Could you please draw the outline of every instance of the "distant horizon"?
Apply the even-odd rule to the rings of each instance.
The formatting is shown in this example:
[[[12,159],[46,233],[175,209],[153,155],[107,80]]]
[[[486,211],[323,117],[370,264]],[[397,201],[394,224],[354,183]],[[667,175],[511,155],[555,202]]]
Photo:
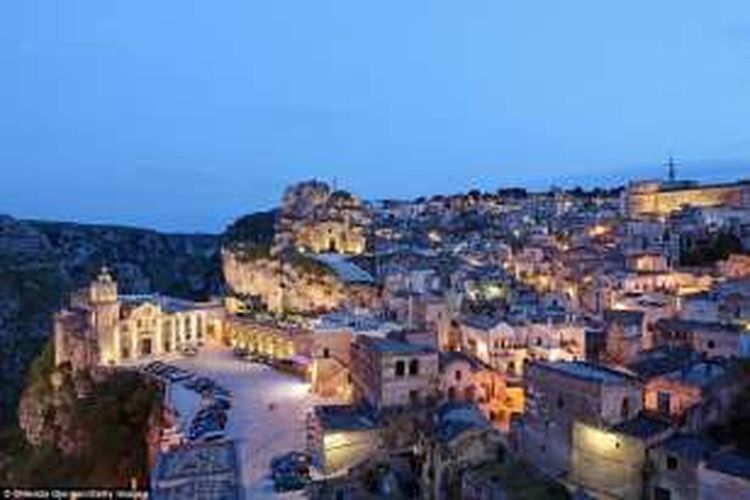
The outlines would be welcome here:
[[[650,166],[634,167],[630,169],[623,169],[605,174],[568,177],[566,182],[555,182],[517,183],[499,184],[495,186],[467,184],[464,189],[457,189],[450,192],[424,192],[409,196],[369,196],[350,188],[348,184],[340,179],[335,179],[338,188],[348,191],[364,200],[373,202],[387,200],[412,201],[422,197],[427,198],[438,195],[448,196],[468,193],[473,189],[494,193],[500,189],[521,188],[533,193],[546,192],[554,188],[569,190],[578,187],[587,190],[597,188],[610,189],[627,186],[629,182],[648,181],[667,181],[667,165],[659,165],[661,171],[649,176],[644,174],[655,169]],[[292,184],[313,180],[325,182],[332,186],[334,179],[313,176],[294,180],[280,189],[277,194],[276,201],[264,206],[248,207],[246,211],[225,215],[223,223],[214,228],[184,227],[168,222],[163,227],[156,223],[149,223],[147,217],[142,220],[122,218],[106,218],[71,217],[61,214],[51,214],[40,215],[14,213],[4,210],[0,203],[0,215],[7,215],[17,220],[110,226],[156,231],[167,234],[193,234],[220,235],[228,225],[238,218],[248,214],[273,210],[280,206],[284,189]],[[737,182],[750,179],[750,162],[714,160],[716,161],[677,163],[677,180],[693,181],[705,184],[728,182]],[[708,165],[721,165],[720,170],[704,171]],[[611,181],[605,181],[603,177],[609,177]],[[744,177],[739,173],[749,173]],[[218,202],[213,208],[220,207]]]

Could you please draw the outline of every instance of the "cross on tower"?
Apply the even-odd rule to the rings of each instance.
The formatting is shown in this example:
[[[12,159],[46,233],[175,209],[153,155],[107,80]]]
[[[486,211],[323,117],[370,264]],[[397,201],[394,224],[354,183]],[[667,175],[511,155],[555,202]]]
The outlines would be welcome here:
[[[674,160],[673,156],[669,155],[667,162],[665,164],[668,168],[668,178],[669,182],[674,182],[676,179],[676,164]]]

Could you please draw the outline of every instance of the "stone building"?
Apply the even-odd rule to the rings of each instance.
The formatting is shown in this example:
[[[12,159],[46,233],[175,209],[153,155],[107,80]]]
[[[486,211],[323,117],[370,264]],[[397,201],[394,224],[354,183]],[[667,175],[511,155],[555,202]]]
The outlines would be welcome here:
[[[600,427],[615,425],[633,418],[642,408],[641,390],[636,378],[624,372],[585,362],[560,362],[532,362],[528,364],[524,381],[526,385],[525,412],[518,428],[514,428],[521,456],[526,460],[552,476],[563,475],[569,472],[573,438],[573,425],[578,422]]]
[[[438,364],[438,353],[435,349],[389,339],[359,336],[352,345],[351,358],[351,374],[354,401],[366,403],[377,410],[395,407],[402,407],[422,404],[430,398],[437,395],[439,375]]]
[[[651,472],[645,497],[651,500],[690,500],[699,498],[700,485],[698,471],[700,464],[719,450],[719,445],[699,435],[687,434],[678,434],[673,436],[651,449],[648,453],[651,465]]]
[[[703,354],[709,358],[722,357],[726,358],[750,356],[750,331],[740,325],[675,319],[663,319],[656,322],[654,326],[655,332],[655,341],[657,345],[680,346],[688,347]]]
[[[308,414],[307,427],[307,447],[316,470],[324,476],[332,476],[341,474],[372,458],[382,447],[382,429],[374,415],[367,409],[360,406],[344,405],[325,405],[316,407]]]
[[[750,207],[750,183],[740,182],[721,184],[701,185],[689,182],[677,182],[663,183],[656,181],[632,183],[624,192],[624,201],[626,212],[631,216],[653,215],[664,216],[677,211],[685,206],[702,207],[726,206],[737,207]]]
[[[54,324],[56,364],[71,362],[75,367],[89,364],[115,365],[153,356],[177,352],[184,348],[201,346],[208,338],[218,338],[222,333],[224,314],[223,305],[219,302],[195,302],[159,295],[120,295],[115,281],[105,268],[89,286],[73,294],[69,308],[56,314]]]
[[[464,352],[440,352],[439,360],[440,364],[440,392],[443,399],[452,402],[475,403],[495,428],[505,432],[509,430],[511,418],[516,415],[522,414],[524,406],[524,392],[520,384],[509,384],[504,375],[465,353]]]
[[[470,468],[497,459],[503,455],[503,448],[497,432],[493,430],[489,422],[475,405],[462,403],[446,403],[438,408],[429,422],[420,429],[417,447],[422,459],[422,498],[439,500],[455,498],[456,491],[460,491],[460,484],[463,473]]]
[[[666,421],[646,416],[639,416],[611,426],[604,426],[575,421],[573,428],[570,479],[571,483],[597,498],[614,498],[626,500],[638,500],[644,497],[645,483],[645,473],[648,468],[648,450],[673,434],[673,429]]]
[[[712,361],[700,361],[651,379],[644,385],[644,408],[648,411],[662,416],[682,425],[683,429],[699,433],[710,425],[720,421],[725,417],[745,380],[737,369],[729,363]]]
[[[644,346],[645,316],[643,311],[623,310],[609,310],[604,313],[606,344],[606,352],[608,360],[615,364],[624,365],[635,360],[639,352]]]
[[[581,360],[585,358],[585,331],[582,323],[566,315],[528,320],[517,321],[510,323],[499,318],[473,315],[463,317],[460,324],[462,335],[462,344],[465,351],[489,366],[505,374],[509,379],[521,380],[525,363],[532,360]]]
[[[315,253],[329,253],[359,254],[365,251],[366,243],[366,228],[369,223],[369,214],[363,202],[355,196],[343,190],[332,191],[326,183],[315,181],[310,181],[297,184],[287,189],[284,195],[280,216],[277,222],[275,241],[275,248],[280,249],[292,247]]]
[[[244,349],[251,353],[267,356],[272,359],[282,359],[289,360],[296,357],[310,359],[313,342],[312,332],[304,328],[293,326],[284,326],[272,321],[263,321],[241,316],[234,316],[228,319],[226,328],[233,347]]]

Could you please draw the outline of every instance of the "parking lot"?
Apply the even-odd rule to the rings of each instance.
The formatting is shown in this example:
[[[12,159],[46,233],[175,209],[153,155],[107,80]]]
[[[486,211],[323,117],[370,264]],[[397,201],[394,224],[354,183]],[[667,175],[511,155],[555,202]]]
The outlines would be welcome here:
[[[191,379],[174,381],[169,384],[169,399],[180,414],[186,436],[190,432],[192,425],[206,403],[202,401],[200,387],[191,387],[191,381],[204,377],[218,388],[219,398],[230,400],[230,407],[226,409],[227,421],[222,433],[224,437],[235,441],[240,465],[240,478],[246,498],[304,498],[304,491],[275,494],[270,476],[269,464],[273,458],[290,451],[300,451],[305,449],[305,436],[306,414],[315,402],[313,397],[308,393],[309,386],[294,376],[278,372],[267,366],[236,358],[230,350],[214,350],[204,349],[196,356],[170,360],[169,364],[194,374]],[[205,423],[199,430],[210,432],[213,424]]]

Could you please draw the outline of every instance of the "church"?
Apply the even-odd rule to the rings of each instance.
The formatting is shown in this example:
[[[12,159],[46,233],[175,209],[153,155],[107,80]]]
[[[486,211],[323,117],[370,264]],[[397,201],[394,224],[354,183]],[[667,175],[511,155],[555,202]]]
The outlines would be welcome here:
[[[117,281],[104,268],[91,284],[72,295],[69,307],[57,313],[54,319],[55,361],[57,365],[68,362],[75,368],[82,368],[98,365],[113,366],[199,347],[209,338],[219,338],[222,332],[224,313],[224,307],[220,301],[196,302],[155,294],[139,295],[122,295],[118,293]]]

